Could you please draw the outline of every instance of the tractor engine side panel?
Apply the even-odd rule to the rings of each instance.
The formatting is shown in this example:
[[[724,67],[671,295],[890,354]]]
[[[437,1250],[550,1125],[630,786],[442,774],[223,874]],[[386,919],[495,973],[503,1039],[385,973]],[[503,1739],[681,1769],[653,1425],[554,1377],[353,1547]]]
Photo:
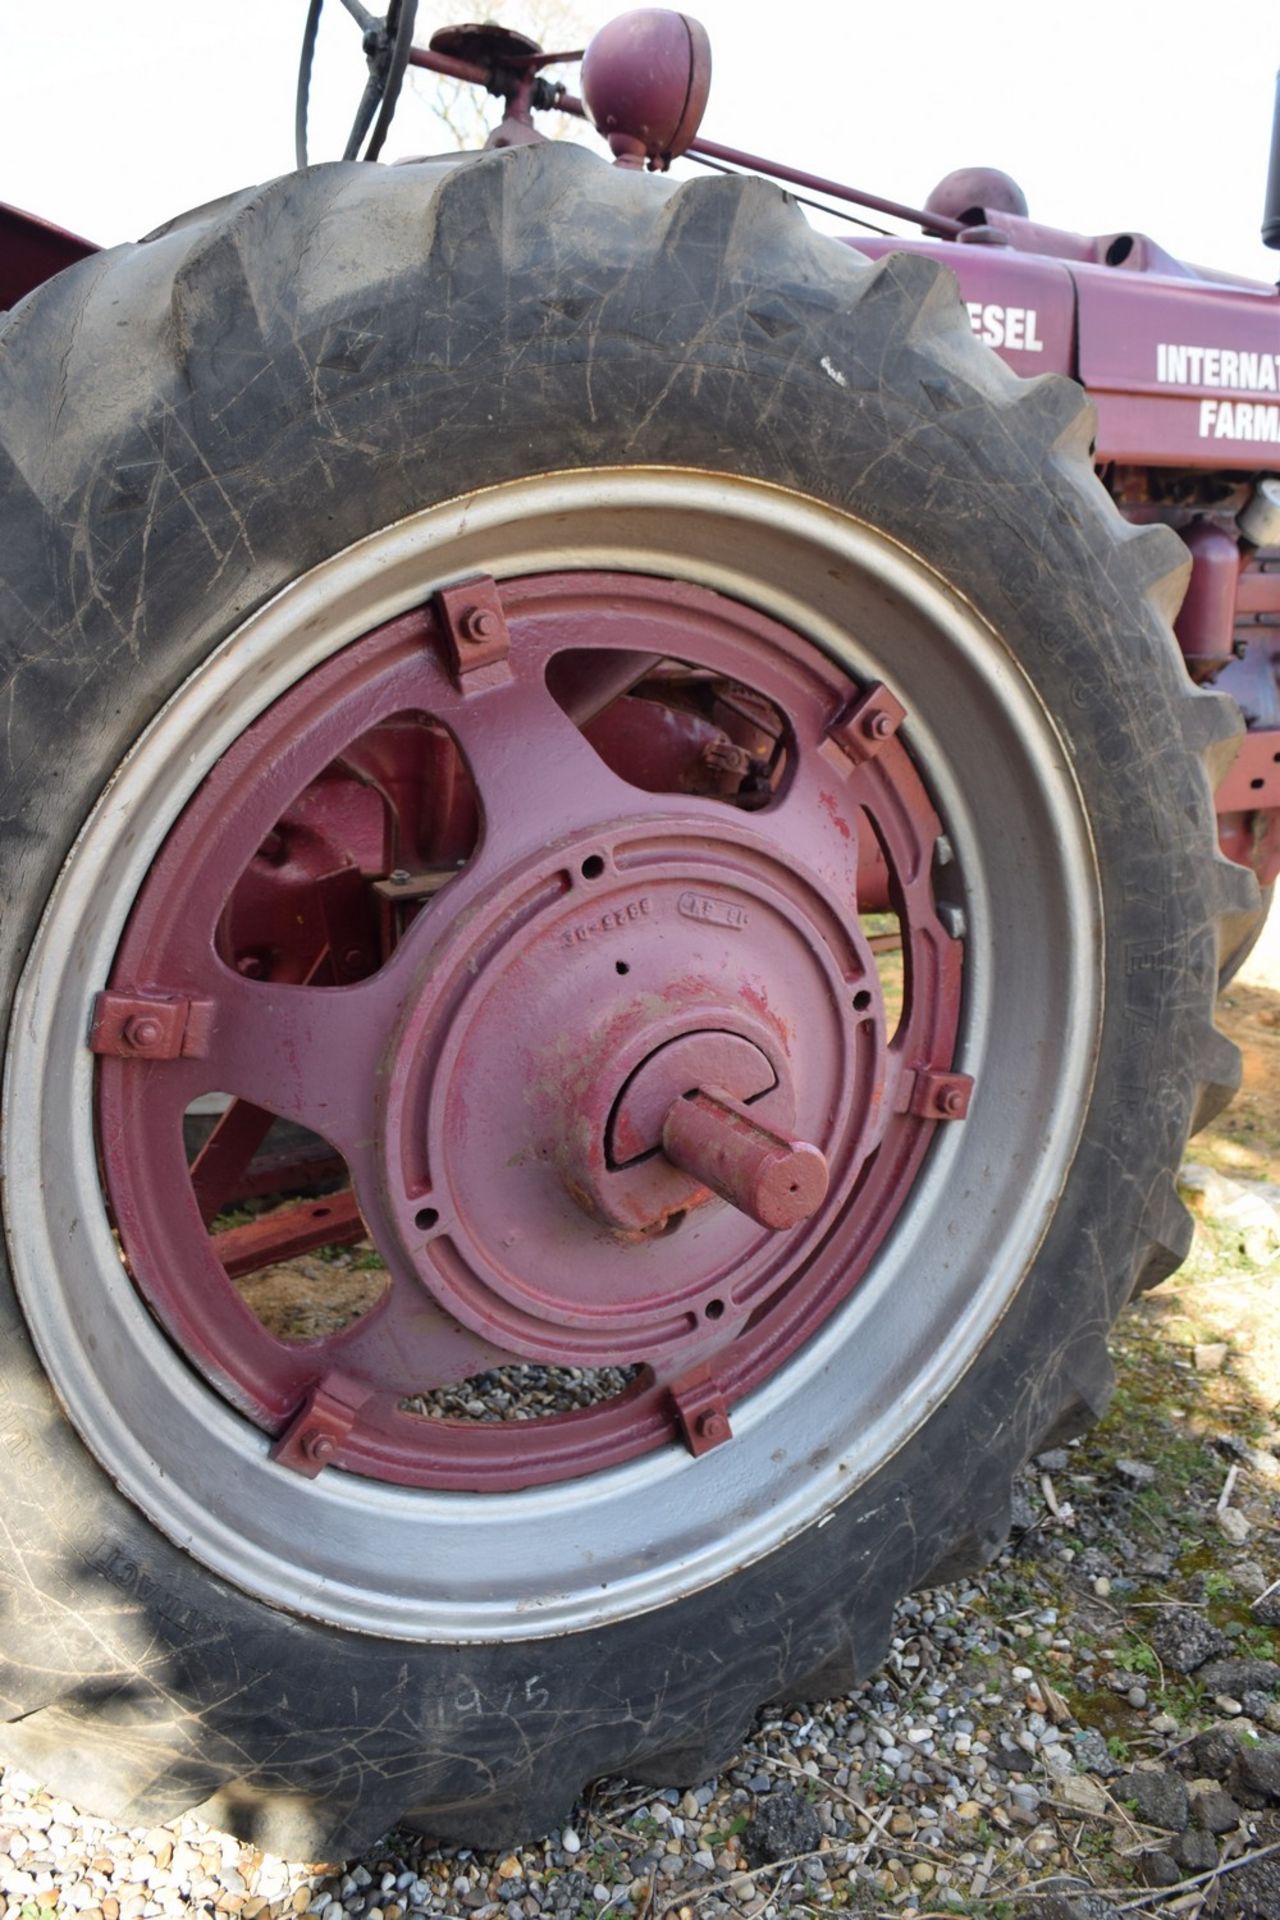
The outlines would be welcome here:
[[[1082,265],[1073,267],[1078,299],[1078,377],[1098,406],[1100,459],[1127,464],[1251,472],[1280,470],[1280,298],[1273,288],[1232,286]]]
[[[1075,296],[1071,273],[1062,263],[1039,256],[944,242],[861,239],[847,242],[870,259],[900,251],[923,253],[939,260],[956,274],[974,334],[997,351],[1015,373],[1027,377],[1049,372],[1076,375]]]

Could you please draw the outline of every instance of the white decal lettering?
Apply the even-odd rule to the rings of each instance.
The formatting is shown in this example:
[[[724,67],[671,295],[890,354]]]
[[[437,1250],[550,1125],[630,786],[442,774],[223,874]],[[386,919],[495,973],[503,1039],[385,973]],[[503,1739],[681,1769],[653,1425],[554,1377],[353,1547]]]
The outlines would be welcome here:
[[[1274,444],[1280,441],[1280,406],[1272,403],[1202,399],[1199,405],[1199,434],[1201,438],[1230,439]]]
[[[1156,347],[1156,381],[1163,385],[1200,385],[1257,394],[1276,392],[1280,387],[1277,371],[1280,366],[1280,356],[1247,350],[1159,342]]]
[[[1038,309],[968,302],[966,307],[972,331],[988,345],[1024,352],[1043,352],[1044,344],[1037,332]]]

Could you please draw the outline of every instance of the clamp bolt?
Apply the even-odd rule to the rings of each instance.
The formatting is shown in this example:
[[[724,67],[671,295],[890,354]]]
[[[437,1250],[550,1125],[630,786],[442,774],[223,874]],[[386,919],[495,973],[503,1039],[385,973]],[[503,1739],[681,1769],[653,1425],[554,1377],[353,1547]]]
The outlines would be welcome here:
[[[301,1449],[308,1459],[315,1462],[323,1462],[333,1457],[336,1451],[335,1442],[329,1434],[317,1430],[305,1434],[301,1440]]]
[[[128,1047],[137,1052],[150,1052],[160,1045],[164,1037],[164,1026],[154,1015],[132,1015],[125,1023],[122,1036]]]
[[[721,1444],[731,1437],[730,1423],[726,1415],[718,1411],[709,1411],[700,1416],[697,1422],[697,1429],[699,1436],[710,1444]]]
[[[478,608],[470,608],[463,613],[459,625],[462,638],[470,642],[478,644],[494,638],[499,630],[499,622],[497,614],[490,609]]]

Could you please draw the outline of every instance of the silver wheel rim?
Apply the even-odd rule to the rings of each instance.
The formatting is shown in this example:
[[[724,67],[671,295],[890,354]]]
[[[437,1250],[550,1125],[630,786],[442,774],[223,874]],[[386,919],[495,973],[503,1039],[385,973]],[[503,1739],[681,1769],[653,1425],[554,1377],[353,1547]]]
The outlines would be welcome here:
[[[83,829],[53,893],[18,991],[4,1091],[7,1228],[17,1288],[41,1358],[76,1428],[110,1475],[165,1534],[220,1576],[276,1606],[342,1626],[416,1641],[509,1641],[583,1629],[664,1605],[756,1560],[824,1517],[902,1446],[976,1360],[1021,1284],[1062,1190],[1088,1100],[1100,1023],[1101,927],[1095,863],[1083,808],[1059,734],[1007,647],[936,575],[881,534],[813,500],[729,476],[646,469],[547,475],[444,503],[377,532],[292,583],[236,630],[178,691],[125,760]],[[676,1446],[580,1481],[484,1497],[410,1490],[329,1471],[310,1483],[269,1461],[267,1438],[210,1389],[161,1334],[122,1268],[103,1205],[94,1146],[89,1018],[135,896],[163,838],[208,769],[263,708],[343,644],[474,572],[505,576],[577,567],[665,574],[739,597],[813,639],[857,675],[886,681],[912,716],[904,736],[928,779],[966,884],[966,994],[959,1065],[977,1080],[969,1121],[940,1131],[906,1208],[861,1286],[810,1342],[734,1412],[734,1442],[695,1460]]]

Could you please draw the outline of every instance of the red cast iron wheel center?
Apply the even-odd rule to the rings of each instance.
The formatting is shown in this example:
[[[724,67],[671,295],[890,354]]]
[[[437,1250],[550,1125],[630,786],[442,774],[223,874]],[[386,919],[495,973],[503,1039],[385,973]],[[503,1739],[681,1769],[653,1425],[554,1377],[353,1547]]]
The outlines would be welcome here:
[[[708,591],[646,576],[569,574],[463,584],[347,647],[262,714],[214,768],[171,833],[134,906],[95,1025],[102,1162],[129,1271],[170,1334],[215,1385],[276,1438],[282,1469],[334,1465],[407,1484],[498,1489],[581,1474],[681,1436],[695,1453],[731,1437],[732,1406],[815,1330],[857,1281],[906,1198],[935,1124],[962,1114],[968,1090],[949,1070],[958,1022],[961,946],[939,925],[931,877],[941,826],[897,731],[903,710],[881,689],[860,689],[817,647],[760,614]],[[352,1326],[306,1341],[278,1339],[255,1319],[231,1280],[233,1236],[207,1232],[208,1167],[187,1171],[182,1115],[214,1090],[236,1103],[218,1127],[224,1143],[277,1115],[319,1135],[346,1159],[359,1216],[388,1269],[383,1299]],[[405,1397],[527,1362],[635,1370],[627,1390],[584,1410],[535,1421],[423,1419],[401,1408]],[[659,786],[651,769],[696,732],[688,689],[713,685],[731,710],[782,721],[769,782],[746,803]],[[908,991],[891,1041],[874,957],[858,917],[877,863],[902,927]],[[457,765],[473,786],[479,839],[455,878],[445,853],[461,818]],[[337,777],[358,780],[338,860],[314,852],[333,843]],[[247,913],[272,930],[269,964],[239,936]],[[719,735],[707,764],[741,768],[749,755]],[[648,671],[647,699],[625,696]]]
[[[789,871],[738,812],[720,806],[712,820],[646,822],[601,831],[509,869],[481,913],[468,912],[398,1034],[386,1067],[384,1188],[401,1248],[436,1300],[475,1332],[531,1359],[562,1364],[693,1363],[745,1321],[791,1274],[856,1173],[886,1085],[878,994],[863,1021],[851,1017],[852,998],[876,973],[855,915],[842,922],[812,882]],[[814,1143],[831,1170],[827,1202],[793,1232],[778,1232],[719,1198],[664,1151],[664,1125],[674,1101],[707,1089],[748,1104],[753,1118]],[[427,1199],[435,1216],[427,1238],[415,1224]]]

